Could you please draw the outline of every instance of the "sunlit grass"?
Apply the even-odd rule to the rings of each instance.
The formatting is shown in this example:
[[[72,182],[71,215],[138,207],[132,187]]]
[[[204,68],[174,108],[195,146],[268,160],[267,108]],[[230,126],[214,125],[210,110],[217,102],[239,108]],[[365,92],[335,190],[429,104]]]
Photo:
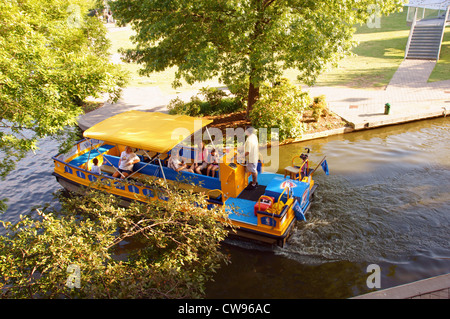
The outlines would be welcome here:
[[[176,67],[172,67],[165,70],[166,71],[152,73],[150,76],[143,76],[139,74],[139,70],[143,67],[135,63],[122,63],[123,68],[129,72],[131,76],[128,86],[133,87],[158,86],[164,94],[174,94],[178,92],[196,90],[208,86],[221,86],[214,79],[208,82],[197,83],[190,85],[183,81],[182,82],[182,87],[173,89],[172,84],[175,78]],[[129,28],[117,28],[108,32],[108,36],[111,41],[111,48],[110,50],[111,54],[117,53],[121,47],[122,48],[126,49],[134,46],[130,38],[134,32]]]
[[[450,27],[447,25],[444,36],[443,42],[441,47],[440,58],[429,78],[428,82],[434,82],[444,80],[450,80]]]
[[[380,28],[370,28],[365,25],[357,27],[354,39],[360,44],[352,50],[353,55],[346,58],[341,61],[338,68],[331,69],[320,76],[316,84],[319,86],[343,86],[357,88],[371,88],[376,89],[383,88],[387,85],[404,58],[405,50],[410,28],[406,22],[406,10],[403,12],[395,13],[385,17],[381,17]]]
[[[410,27],[406,22],[407,9],[402,12],[396,13],[381,18],[380,28],[370,28],[366,25],[357,26],[354,38],[359,44],[353,50],[353,55],[341,60],[338,68],[331,69],[321,75],[315,84],[319,86],[342,86],[355,88],[380,89],[386,86],[403,60]],[[152,74],[148,77],[139,75],[140,66],[133,63],[124,63],[123,66],[133,75],[128,86],[157,86],[165,93],[170,94],[197,89],[208,86],[215,87],[222,86],[214,79],[209,82],[197,83],[191,86],[182,81],[182,87],[175,89],[171,85],[175,78],[176,66],[161,72]],[[436,81],[450,79],[450,28],[447,29],[441,52],[441,59],[430,77],[430,81]],[[120,48],[131,48],[133,45],[130,39],[132,32],[128,27],[108,33],[112,44],[111,53],[116,52]],[[294,70],[287,70],[284,75],[293,83],[299,84],[296,79],[298,72]]]

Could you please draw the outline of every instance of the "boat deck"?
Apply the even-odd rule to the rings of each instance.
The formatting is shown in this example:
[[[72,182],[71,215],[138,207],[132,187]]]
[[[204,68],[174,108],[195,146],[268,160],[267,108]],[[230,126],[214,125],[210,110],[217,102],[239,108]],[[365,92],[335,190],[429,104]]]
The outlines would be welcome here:
[[[89,160],[87,159],[92,159],[102,154],[106,153],[116,145],[108,145],[108,144],[99,147],[90,151],[80,155],[71,160],[68,164],[79,167],[80,166],[84,164]]]
[[[225,201],[225,205],[227,205],[226,210],[229,214],[229,219],[249,224],[256,226],[258,221],[256,216],[254,214],[254,209],[255,201],[244,199],[238,198],[234,198],[230,197]]]
[[[260,196],[264,195],[267,185],[276,177],[280,175],[278,174],[267,172],[262,173],[258,174],[258,184],[257,188],[252,190],[248,190],[244,189],[237,198],[230,197],[225,201],[225,205],[227,206],[226,210],[230,212],[229,217],[232,220],[242,222],[253,225],[257,225],[258,220],[254,213],[254,206],[260,197]],[[251,175],[248,180],[251,181]]]

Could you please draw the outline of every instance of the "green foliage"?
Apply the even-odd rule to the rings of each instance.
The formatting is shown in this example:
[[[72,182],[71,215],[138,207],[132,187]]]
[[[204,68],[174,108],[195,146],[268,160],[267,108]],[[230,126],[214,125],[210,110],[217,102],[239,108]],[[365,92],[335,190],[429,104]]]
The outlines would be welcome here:
[[[243,106],[239,99],[228,97],[225,92],[216,88],[211,88],[207,87],[200,90],[199,94],[192,96],[190,102],[185,103],[181,99],[177,98],[171,101],[168,106],[169,114],[182,114],[192,116],[199,116],[227,114],[241,110]],[[198,96],[203,94],[204,100],[203,100]]]
[[[129,61],[136,62],[143,67],[141,72],[144,76],[174,66],[178,67],[174,86],[179,86],[181,77],[189,84],[217,77],[225,84],[243,83],[247,78],[250,83],[249,92],[253,86],[257,90],[263,82],[274,82],[285,70],[294,69],[299,72],[298,81],[311,85],[329,64],[335,64],[350,52],[355,43],[352,38],[355,24],[365,23],[374,10],[370,10],[370,5],[376,5],[380,14],[386,14],[401,9],[404,1],[400,0],[300,1],[296,0],[290,1],[259,0],[253,1],[229,0],[178,0],[169,2],[164,0],[140,1],[119,0],[111,3],[116,18],[121,22],[131,24],[136,33],[133,39],[137,47],[123,51]]]
[[[326,116],[330,113],[329,112],[325,97],[326,96],[322,95],[314,98],[314,101],[311,107],[313,111],[312,113],[312,117],[313,117],[315,122],[319,122],[318,121],[321,116]]]
[[[221,263],[228,260],[219,250],[219,245],[228,232],[224,227],[227,223],[226,214],[220,209],[208,210],[204,194],[195,194],[188,190],[180,190],[173,186],[167,189],[158,184],[154,184],[154,189],[168,197],[169,201],[154,201],[149,204],[133,203],[128,208],[120,207],[118,198],[99,191],[86,191],[83,197],[59,194],[61,213],[46,209],[39,211],[38,219],[23,215],[18,223],[2,222],[7,233],[0,237],[0,295],[4,298],[197,298],[203,296],[205,286]],[[119,261],[113,257],[124,240],[132,242],[136,249],[129,251],[126,260]],[[70,264],[80,268],[80,287],[66,285],[71,275],[68,271]],[[218,218],[224,218],[224,222],[218,222]]]
[[[308,93],[302,92],[300,88],[291,84],[288,80],[284,79],[271,86],[265,83],[261,88],[261,94],[259,99],[255,104],[250,114],[252,125],[258,128],[279,128],[279,141],[289,138],[295,138],[301,136],[303,129],[302,120],[303,112],[312,102]]]
[[[0,148],[5,154],[0,163],[0,176],[4,177],[28,151],[36,149],[37,139],[58,133],[67,127],[75,125],[77,116],[82,112],[81,103],[88,96],[98,97],[102,93],[108,93],[111,100],[117,100],[120,94],[120,89],[125,83],[125,75],[118,66],[109,63],[108,47],[109,43],[106,37],[106,29],[98,19],[86,15],[93,2],[88,0],[10,0],[0,2]]]

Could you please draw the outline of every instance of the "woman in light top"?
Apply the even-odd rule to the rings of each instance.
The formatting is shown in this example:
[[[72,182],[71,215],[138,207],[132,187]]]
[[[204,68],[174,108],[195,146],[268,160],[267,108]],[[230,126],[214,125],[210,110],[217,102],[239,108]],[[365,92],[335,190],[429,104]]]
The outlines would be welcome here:
[[[182,159],[180,162],[179,155],[179,150],[172,150],[171,153],[171,155],[168,161],[168,167],[176,171],[176,172],[183,171],[187,171],[192,173],[194,172],[192,169],[188,168],[186,163]]]

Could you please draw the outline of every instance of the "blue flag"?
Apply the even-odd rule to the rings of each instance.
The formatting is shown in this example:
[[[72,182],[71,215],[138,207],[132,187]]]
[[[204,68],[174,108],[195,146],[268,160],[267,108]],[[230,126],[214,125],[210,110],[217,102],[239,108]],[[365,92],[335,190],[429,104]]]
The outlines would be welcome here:
[[[326,175],[329,175],[328,165],[326,160],[324,160],[321,164],[322,167]]]
[[[304,213],[299,203],[298,204],[298,200],[295,200],[294,204],[293,205],[293,209],[295,214],[296,220],[305,221],[306,221],[306,218]]]

